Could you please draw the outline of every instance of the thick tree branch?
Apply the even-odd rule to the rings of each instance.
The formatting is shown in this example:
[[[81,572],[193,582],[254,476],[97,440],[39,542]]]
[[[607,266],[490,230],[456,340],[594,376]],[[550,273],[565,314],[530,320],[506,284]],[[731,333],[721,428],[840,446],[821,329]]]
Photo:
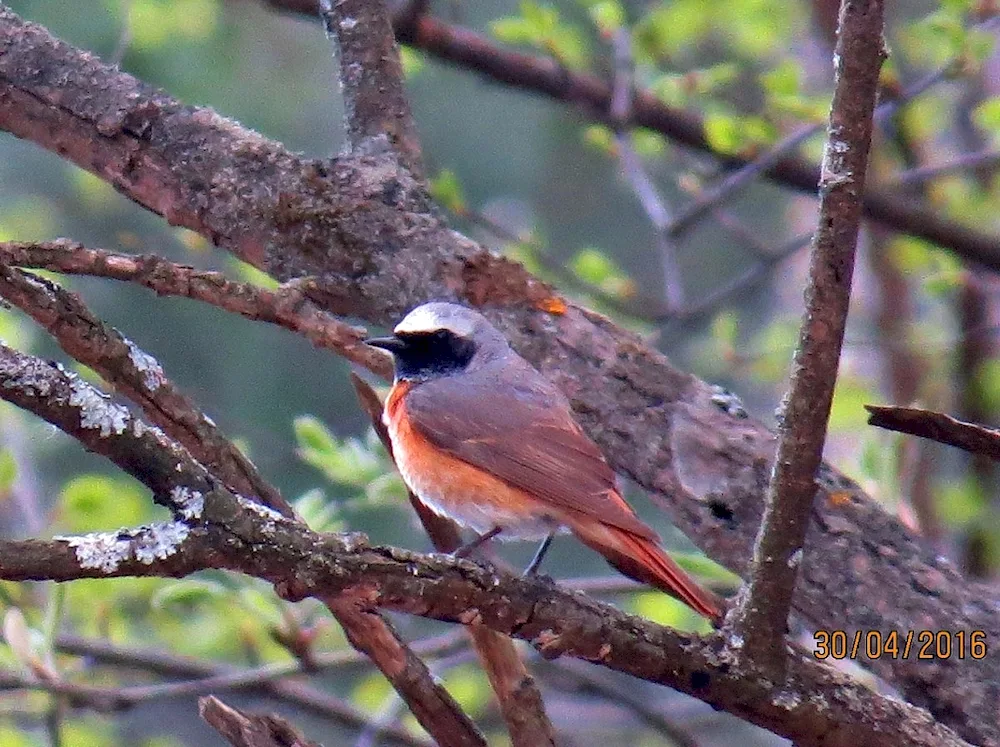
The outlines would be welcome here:
[[[516,577],[442,555],[425,555],[389,548],[367,548],[355,538],[317,534],[278,515],[249,512],[223,494],[214,494],[205,509],[205,524],[194,529],[179,554],[150,565],[127,559],[111,571],[80,567],[67,541],[0,541],[0,578],[6,580],[98,578],[131,575],[177,575],[198,569],[208,557],[218,565],[266,579],[290,599],[343,593],[372,605],[451,622],[480,625],[531,642],[547,659],[565,655],[590,661],[686,692],[805,745],[936,745],[965,745],[946,728],[934,722],[926,712],[878,695],[865,686],[828,668],[808,653],[793,654],[787,682],[775,686],[754,663],[733,659],[718,635],[701,640],[623,613],[572,591],[564,591],[544,579]]]
[[[297,159],[281,147],[207,111],[189,108],[64,44],[5,10],[0,13],[0,127],[27,137],[103,177],[139,203],[197,231],[282,281],[310,275],[316,282],[308,297],[325,309],[388,325],[415,304],[434,298],[460,300],[481,308],[507,335],[516,349],[567,392],[580,420],[617,470],[639,482],[697,544],[736,572],[746,572],[775,444],[765,426],[748,416],[736,398],[672,367],[666,358],[605,319],[562,302],[518,265],[486,252],[439,222],[424,191],[390,157],[344,158],[329,164]],[[983,630],[991,647],[1000,646],[997,590],[968,582],[842,475],[824,466],[820,474],[820,492],[793,605],[813,626],[826,629],[900,631],[932,627],[952,631]],[[885,658],[864,662],[908,697],[977,742],[1000,739],[1000,696],[990,684],[1000,680],[1000,656],[980,659],[922,661]],[[993,252],[996,241],[980,237]]]
[[[792,367],[790,386],[779,419],[777,452],[766,496],[762,523],[755,545],[751,576],[730,621],[748,656],[772,667],[779,681],[784,671],[788,617],[817,489],[816,478],[820,465],[846,324],[866,173],[880,69],[885,56],[882,0],[841,0],[837,45],[834,55],[836,82],[820,184],[819,224],[812,246],[804,315]]]

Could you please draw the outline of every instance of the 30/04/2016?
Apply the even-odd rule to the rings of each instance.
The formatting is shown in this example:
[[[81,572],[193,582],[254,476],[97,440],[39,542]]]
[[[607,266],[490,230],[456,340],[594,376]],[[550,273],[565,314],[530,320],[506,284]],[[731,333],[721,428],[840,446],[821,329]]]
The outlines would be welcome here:
[[[819,630],[814,633],[814,645],[813,655],[820,660],[838,660],[863,658],[876,659],[884,657],[895,659],[940,660],[955,658],[984,659],[988,651],[986,635],[982,630],[966,631],[926,630],[893,631],[885,632],[876,630],[847,632],[843,630]]]

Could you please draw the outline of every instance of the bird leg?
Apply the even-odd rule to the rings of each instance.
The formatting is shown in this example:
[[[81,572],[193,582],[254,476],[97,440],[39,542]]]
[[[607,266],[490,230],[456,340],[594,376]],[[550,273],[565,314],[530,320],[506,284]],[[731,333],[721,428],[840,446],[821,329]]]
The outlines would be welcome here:
[[[535,575],[552,542],[555,532],[550,532],[540,545],[537,550],[531,561],[525,570],[523,576]]]
[[[487,532],[477,537],[468,543],[459,547],[451,553],[454,558],[466,558],[478,548],[502,532],[502,527],[496,526]]]

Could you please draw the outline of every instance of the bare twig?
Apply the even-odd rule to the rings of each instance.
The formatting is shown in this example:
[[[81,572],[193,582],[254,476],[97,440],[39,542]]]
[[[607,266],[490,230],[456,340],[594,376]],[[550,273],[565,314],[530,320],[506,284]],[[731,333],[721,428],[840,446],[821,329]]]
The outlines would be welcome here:
[[[318,743],[306,739],[293,727],[277,715],[256,715],[243,712],[228,706],[215,697],[209,696],[199,700],[199,712],[202,718],[220,733],[233,747],[319,747]]]
[[[318,595],[340,622],[351,645],[369,656],[390,682],[423,727],[444,747],[486,747],[486,740],[439,680],[432,676],[425,663],[404,644],[390,625],[379,612],[368,608],[369,601],[349,594]],[[360,591],[362,595],[367,596],[367,591]],[[366,588],[363,581],[359,589]]]
[[[161,295],[186,297],[204,302],[255,321],[261,321],[280,326],[304,336],[318,347],[332,351],[386,379],[392,376],[391,357],[379,350],[362,344],[367,331],[344,323],[317,307],[309,298],[310,290],[315,284],[308,279],[293,281],[272,291],[246,283],[234,282],[221,273],[201,270],[173,263],[157,255],[133,255],[90,248],[69,240],[36,243],[0,242],[0,263],[67,273],[110,278],[141,285]]]
[[[398,156],[400,161],[416,178],[422,175],[421,151],[414,121],[404,87],[402,70],[388,11],[383,0],[320,0],[320,13],[329,36],[336,41],[339,52],[340,81],[344,99],[348,140],[357,154],[378,152],[390,147]]]
[[[946,175],[965,172],[990,174],[1000,166],[1000,151],[989,149],[957,156],[952,160],[940,164],[917,167],[897,174],[891,182],[892,186],[909,186],[920,185]]]
[[[962,449],[973,454],[983,455],[995,461],[1000,461],[1000,431],[960,420],[943,413],[915,408],[865,405],[870,414],[868,421],[870,425],[917,436]]]
[[[622,172],[639,202],[653,226],[662,270],[664,296],[668,313],[684,307],[683,284],[678,261],[676,244],[668,229],[671,222],[670,210],[656,186],[646,171],[640,158],[632,146],[628,125],[632,115],[634,66],[631,50],[632,40],[630,32],[623,27],[615,31],[612,37],[615,65],[610,114],[615,130],[615,153],[619,161]]]
[[[274,664],[242,670],[222,663],[182,656],[158,650],[121,647],[104,640],[67,635],[59,638],[56,644],[61,652],[86,657],[106,666],[145,671],[163,676],[184,678],[183,681],[145,687],[147,698],[214,693],[248,688],[326,719],[356,727],[368,727],[371,723],[370,718],[350,704],[327,693],[285,678],[303,671],[300,662]],[[412,643],[413,651],[424,656],[444,655],[465,644],[464,634],[457,630]],[[363,665],[369,661],[366,656],[352,649],[316,654],[317,670]],[[394,742],[412,747],[427,747],[427,740],[413,736],[408,730],[389,727],[380,733]],[[141,690],[122,688],[118,694],[144,695]],[[38,681],[26,682],[24,687],[38,687]]]
[[[754,562],[750,579],[730,622],[745,655],[763,663],[783,679],[787,659],[785,637],[789,612],[817,487],[815,480],[819,469],[846,323],[867,163],[880,67],[885,55],[882,0],[842,0],[835,60],[836,82],[820,187],[820,219],[812,249],[805,311],[793,365],[789,391],[782,409],[775,462],[767,494],[764,514],[754,550]]]

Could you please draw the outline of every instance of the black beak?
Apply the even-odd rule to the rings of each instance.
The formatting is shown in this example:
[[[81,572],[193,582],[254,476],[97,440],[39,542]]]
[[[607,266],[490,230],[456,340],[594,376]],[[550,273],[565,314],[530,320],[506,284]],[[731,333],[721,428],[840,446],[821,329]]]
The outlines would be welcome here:
[[[365,344],[386,350],[393,353],[399,352],[406,349],[407,345],[405,341],[395,336],[388,336],[390,337],[372,338],[364,340]]]

